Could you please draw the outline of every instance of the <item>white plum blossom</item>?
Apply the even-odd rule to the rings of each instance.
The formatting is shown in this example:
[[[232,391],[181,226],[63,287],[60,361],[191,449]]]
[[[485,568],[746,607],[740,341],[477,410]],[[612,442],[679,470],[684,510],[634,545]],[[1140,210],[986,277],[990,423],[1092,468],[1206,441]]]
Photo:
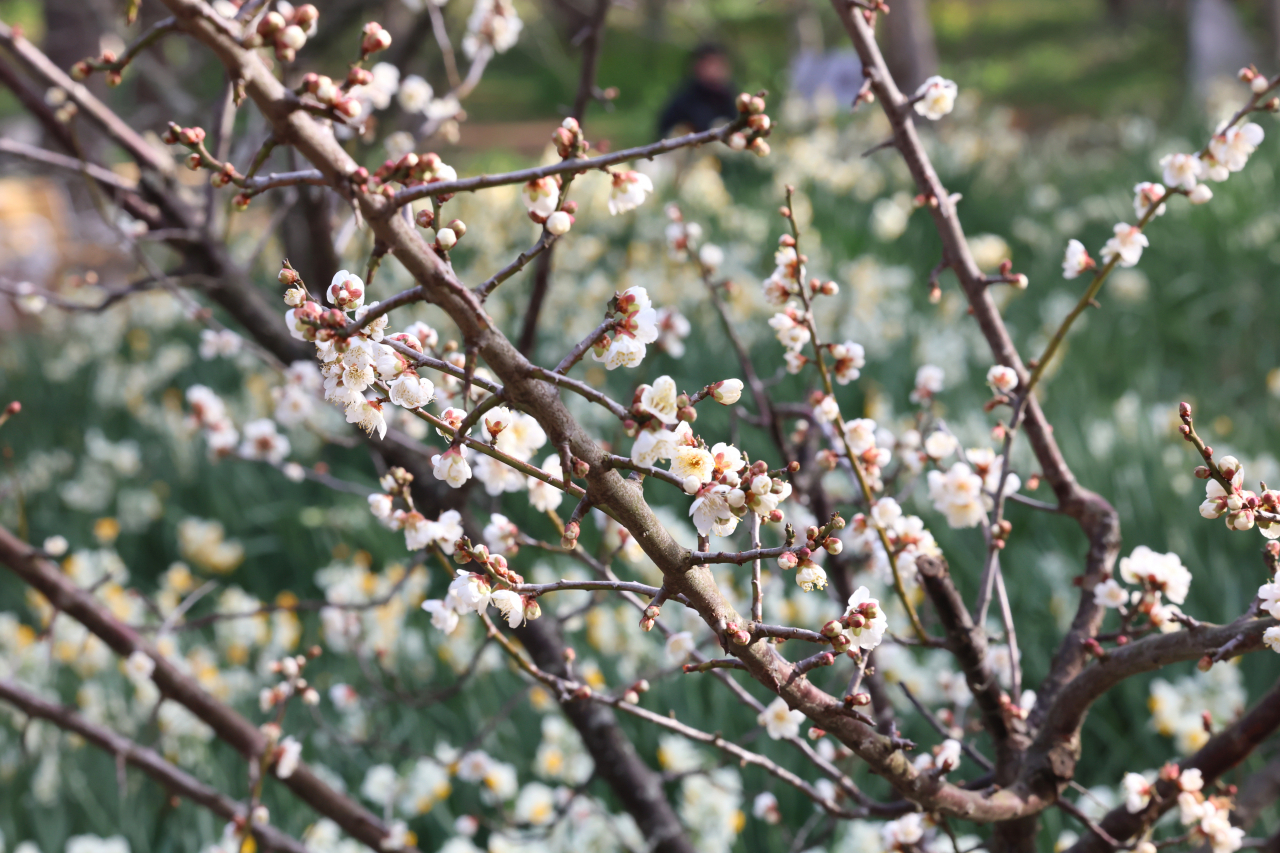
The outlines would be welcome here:
[[[397,94],[397,99],[401,108],[408,113],[424,113],[432,99],[434,94],[433,88],[428,81],[417,75],[409,75],[401,81]]]
[[[728,536],[736,529],[739,519],[732,511],[728,499],[730,488],[726,485],[720,484],[700,492],[691,506],[689,513],[699,533],[704,536],[712,534],[719,536]]]
[[[844,344],[834,344],[829,347],[831,355],[834,360],[833,370],[836,380],[839,384],[844,385],[859,378],[861,369],[866,365],[865,350],[863,346],[848,339]]]
[[[490,603],[500,611],[512,629],[517,627],[524,621],[524,601],[520,595],[510,590],[499,589],[493,592],[490,597]]]
[[[871,650],[879,646],[888,628],[887,616],[879,601],[871,596],[866,586],[860,586],[849,597],[844,618],[847,622],[855,615],[860,617],[855,627],[851,627],[847,631],[856,647],[867,650]]]
[[[530,504],[541,513],[549,512],[557,508],[563,500],[564,493],[561,489],[535,477],[529,476],[527,482]],[[553,454],[544,461],[541,470],[552,479],[563,480],[563,471],[561,462],[558,456]]]
[[[918,368],[915,378],[915,386],[910,398],[912,402],[921,403],[926,403],[943,390],[945,374],[942,368],[931,364],[926,364]]]
[[[691,633],[687,631],[672,633],[665,643],[665,650],[668,660],[673,664],[683,664],[696,649],[696,644]]]
[[[1110,262],[1113,258],[1117,258],[1120,267],[1133,267],[1139,262],[1143,249],[1149,245],[1148,237],[1138,228],[1122,222],[1115,225],[1113,230],[1114,236],[1108,240],[1101,250],[1101,255],[1104,262]]]
[[[937,120],[948,114],[953,110],[958,90],[957,83],[937,75],[934,75],[925,80],[916,91],[913,106],[918,114],[932,120]]]
[[[1134,202],[1135,216],[1140,220],[1146,216],[1155,205],[1155,216],[1161,216],[1166,212],[1167,206],[1164,202],[1167,194],[1164,186],[1160,183],[1142,182],[1134,186],[1135,197]]]
[[[292,736],[286,736],[279,745],[279,755],[275,767],[276,776],[281,779],[286,779],[291,777],[299,766],[302,744]]]
[[[1194,155],[1179,153],[1174,153],[1163,156],[1159,162],[1163,172],[1163,182],[1165,186],[1175,189],[1192,190],[1196,185],[1199,178],[1203,176],[1205,168],[1204,162]]]
[[[786,313],[777,313],[767,322],[775,331],[775,335],[780,343],[789,350],[798,351],[808,343],[811,337],[808,327],[794,316],[794,309]]]
[[[140,649],[135,649],[124,662],[124,670],[126,675],[132,683],[137,684],[149,680],[155,668],[155,660]]]
[[[1067,246],[1063,263],[1063,277],[1069,280],[1077,278],[1083,272],[1094,267],[1094,261],[1089,255],[1086,248],[1079,240],[1071,239]]]
[[[360,396],[359,400],[351,403],[346,410],[346,421],[357,425],[371,435],[376,431],[380,439],[385,437],[387,426],[383,413],[381,404],[374,400],[368,400]]]
[[[645,201],[647,194],[652,193],[654,189],[651,179],[645,174],[632,170],[614,172],[612,176],[612,185],[608,205],[611,215],[628,212],[640,206]]]
[[[221,330],[203,329],[200,335],[199,356],[204,360],[210,360],[221,357],[230,357],[239,353],[243,344],[243,339],[233,331],[226,329]]]
[[[459,610],[470,610],[480,614],[489,605],[492,594],[492,590],[487,579],[479,575],[472,573],[462,572],[449,584],[449,594],[453,596]]]
[[[1192,576],[1175,553],[1159,554],[1143,544],[1135,548],[1130,556],[1122,558],[1119,562],[1120,578],[1131,584],[1141,584],[1162,594],[1177,605],[1185,602]]]
[[[521,199],[528,211],[532,214],[545,219],[555,212],[559,200],[560,186],[553,176],[540,177],[526,183],[521,192]]]
[[[430,614],[433,627],[446,634],[452,634],[460,624],[460,616],[451,604],[452,600],[448,596],[445,600],[433,599],[425,600],[421,605],[423,610]]]
[[[1014,390],[1018,384],[1017,372],[1012,368],[1005,365],[993,365],[987,372],[986,380],[989,386],[997,393],[1006,394]]]
[[[346,270],[339,270],[333,277],[331,284],[326,292],[329,301],[343,311],[353,311],[363,306],[365,295],[365,286],[361,278]]]
[[[1209,153],[1217,165],[1229,172],[1237,172],[1243,169],[1249,157],[1261,143],[1264,137],[1263,129],[1255,123],[1249,122],[1242,125],[1231,127],[1213,136],[1209,143]],[[1219,177],[1210,170],[1209,176],[1216,180],[1224,180],[1226,175]]]
[[[517,43],[523,24],[511,0],[476,0],[467,22],[467,30],[462,42],[464,52],[469,59],[475,59],[482,51],[491,50],[500,54],[506,52]]]
[[[432,457],[433,473],[436,478],[443,480],[453,488],[460,488],[472,475],[472,470],[465,457],[465,448],[457,447],[449,450],[444,453]]]
[[[669,376],[664,375],[657,378],[651,386],[642,386],[640,398],[637,408],[652,415],[664,424],[673,425],[677,423],[677,403],[678,391],[675,381]]]
[[[1094,602],[1103,607],[1114,609],[1122,607],[1128,602],[1128,592],[1113,578],[1109,578],[1094,587]]]
[[[742,379],[732,378],[715,383],[711,387],[711,396],[719,403],[726,406],[735,404],[740,400],[744,386]]]
[[[926,455],[935,460],[940,460],[952,454],[957,450],[959,443],[953,434],[945,430],[935,430],[926,437],[923,444]]]
[[[676,448],[671,458],[670,471],[674,475],[682,480],[695,476],[701,484],[711,482],[715,467],[715,459],[711,452],[704,448],[693,446],[681,446]]]
[[[434,400],[435,388],[432,382],[424,377],[418,376],[416,372],[411,370],[406,370],[395,379],[388,383],[389,397],[392,403],[410,410],[421,408]]]
[[[974,527],[983,520],[985,512],[983,500],[983,479],[972,471],[966,462],[955,462],[947,472],[930,471],[928,475],[929,498],[933,501],[935,509],[945,515],[949,526],[956,528]]]
[[[547,219],[546,226],[548,232],[555,236],[562,236],[570,231],[573,223],[573,218],[570,214],[563,210],[557,210],[551,214]]]
[[[1129,772],[1122,778],[1121,787],[1125,795],[1125,808],[1131,813],[1136,813],[1145,809],[1151,799],[1152,789],[1150,781],[1141,774]]]
[[[265,461],[274,465],[280,465],[289,454],[291,449],[289,439],[278,432],[275,422],[267,417],[245,423],[242,432],[242,441],[239,451],[240,456],[246,459]]]
[[[757,717],[758,724],[764,727],[769,737],[775,740],[794,738],[799,734],[800,726],[806,718],[802,711],[790,709],[783,698],[779,696],[774,699]]]

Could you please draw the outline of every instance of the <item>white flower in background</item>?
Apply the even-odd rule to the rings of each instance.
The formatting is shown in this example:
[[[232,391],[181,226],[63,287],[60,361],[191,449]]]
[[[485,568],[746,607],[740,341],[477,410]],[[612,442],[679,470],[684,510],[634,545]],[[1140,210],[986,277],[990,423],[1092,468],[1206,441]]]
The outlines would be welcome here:
[[[722,266],[725,257],[723,249],[714,244],[706,243],[701,246],[698,253],[698,259],[702,266],[709,270],[714,272]]]
[[[833,395],[825,395],[816,407],[814,407],[813,413],[816,420],[821,423],[834,423],[840,416],[840,409],[838,404]]]
[[[453,488],[460,488],[472,475],[472,470],[465,457],[465,448],[457,447],[432,457],[433,473],[436,478],[443,480]]]
[[[1181,771],[1179,775],[1178,782],[1181,791],[1197,792],[1203,789],[1204,783],[1203,775],[1201,770],[1197,768],[1189,768]]]
[[[549,824],[556,818],[556,794],[549,786],[538,782],[530,782],[519,792],[514,808],[515,821],[534,826],[544,826]]]
[[[424,113],[434,94],[432,86],[423,78],[417,75],[410,75],[401,81],[397,97],[400,107],[408,113]]]
[[[934,74],[923,82],[915,94],[914,110],[920,115],[932,120],[937,120],[950,113],[953,109],[958,90],[957,83]]]
[[[1088,253],[1086,248],[1079,240],[1071,239],[1067,246],[1063,263],[1063,277],[1069,280],[1077,278],[1080,274],[1094,267],[1095,263]]]
[[[1094,589],[1094,602],[1103,607],[1114,609],[1124,606],[1128,602],[1129,594],[1113,577],[1108,579],[1096,585]]]
[[[15,288],[16,293],[15,298],[16,305],[23,314],[36,315],[44,311],[48,304],[48,298],[37,291],[34,285],[30,282],[19,282]],[[203,332],[202,335],[202,346],[201,351],[202,357],[210,358],[203,355]]]
[[[918,812],[911,812],[896,820],[885,823],[881,829],[881,835],[884,846],[889,850],[909,849],[922,840],[924,831],[923,816]]]
[[[1015,389],[1018,384],[1018,378],[1016,372],[1013,368],[1003,365],[994,365],[987,371],[986,382],[996,393],[1007,394]]]
[[[1192,577],[1190,572],[1182,563],[1178,555],[1174,553],[1160,554],[1143,545],[1136,547],[1129,557],[1122,558],[1119,562],[1119,570],[1121,578],[1131,584],[1143,584],[1162,593],[1170,600],[1178,604],[1185,603]]]
[[[290,452],[291,448],[288,437],[278,433],[275,422],[270,419],[264,418],[248,422],[243,426],[242,441],[239,451],[242,458],[269,462],[274,465],[280,465]]]
[[[555,212],[559,198],[560,187],[554,177],[548,176],[529,181],[523,187],[521,193],[521,199],[527,209],[530,213],[545,219]]]
[[[1275,626],[1267,629],[1264,633],[1263,638],[1265,645],[1272,650],[1280,653],[1280,626]]]
[[[887,616],[879,601],[871,596],[866,586],[859,586],[849,598],[844,618],[848,619],[856,614],[860,617],[861,624],[849,629],[848,632],[858,648],[870,650],[879,646],[887,629]]]
[[[945,773],[957,770],[961,762],[962,748],[961,742],[955,739],[949,738],[944,741],[935,757],[934,766]]]
[[[1264,137],[1263,129],[1255,123],[1249,122],[1242,125],[1232,127],[1212,137],[1209,143],[1209,153],[1218,164],[1230,172],[1237,172],[1244,168],[1249,157],[1261,143]],[[1223,180],[1225,176],[1221,178],[1211,172],[1210,176],[1217,180]]]
[[[865,350],[863,346],[848,339],[844,344],[834,344],[830,346],[831,355],[835,362],[833,366],[836,381],[840,384],[844,385],[859,378],[861,369],[866,365]]]
[[[493,592],[490,597],[490,603],[498,609],[506,620],[511,628],[517,628],[524,620],[524,603],[522,597],[513,591],[500,589]]]
[[[918,369],[915,378],[915,387],[910,398],[912,402],[924,403],[943,390],[945,374],[942,368],[931,364],[925,364]]]
[[[530,504],[540,512],[548,512],[557,508],[563,500],[564,492],[559,488],[534,477],[529,477],[527,482]],[[541,470],[550,477],[557,480],[563,480],[563,472],[559,456],[551,455],[544,461]]]
[[[424,601],[421,606],[423,610],[430,614],[433,627],[447,634],[452,634],[460,624],[460,617],[458,613],[450,604],[450,599],[440,600],[430,599]]]
[[[1258,589],[1257,596],[1261,601],[1261,609],[1266,612],[1274,618],[1280,618],[1280,584],[1273,580],[1263,584]]]
[[[1134,202],[1135,216],[1140,220],[1147,215],[1153,206],[1158,205],[1155,211],[1155,216],[1161,216],[1166,212],[1167,206],[1164,202],[1167,194],[1164,186],[1158,183],[1142,182],[1134,186],[1135,197]]]
[[[369,768],[361,785],[360,792],[365,799],[381,807],[391,802],[396,795],[400,782],[399,776],[390,764],[378,764]]]
[[[1139,262],[1143,249],[1150,245],[1146,235],[1139,229],[1126,223],[1117,223],[1114,227],[1114,236],[1108,240],[1101,250],[1101,256],[1104,262],[1109,262],[1114,258],[1118,258],[1118,264],[1122,267],[1133,267]]]
[[[1209,186],[1205,184],[1198,184],[1187,196],[1188,202],[1193,205],[1200,205],[1209,202],[1213,197],[1213,193]]]
[[[381,840],[379,846],[383,851],[397,851],[405,849],[409,842],[410,831],[405,821],[401,820],[392,820],[388,825],[386,834]]]
[[[505,53],[517,43],[523,24],[511,0],[477,0],[467,21],[467,32],[462,41],[464,51],[469,59],[473,59],[486,47],[491,47],[496,53]]]
[[[935,509],[945,515],[949,526],[956,528],[974,527],[983,520],[985,512],[983,500],[983,480],[965,462],[955,462],[947,472],[933,470],[928,473],[929,498],[933,501]]]
[[[155,661],[145,652],[139,649],[131,653],[124,663],[125,673],[129,680],[136,685],[149,679],[154,671]]]
[[[770,792],[765,791],[757,795],[753,800],[752,813],[754,817],[767,823],[776,825],[782,820],[776,796]]]
[[[923,445],[926,455],[935,460],[940,460],[954,453],[958,447],[958,441],[953,434],[944,430],[936,430],[924,439]]]
[[[383,340],[390,316],[386,313],[381,313],[364,326],[362,331],[370,341],[379,342]],[[362,321],[368,313],[374,309],[380,303],[376,300],[356,309],[354,316],[357,321]]]
[[[774,699],[757,717],[758,724],[764,727],[769,737],[774,740],[785,739],[796,737],[805,718],[803,712],[789,709],[784,699],[779,696]]]
[[[608,205],[611,215],[628,212],[640,206],[645,201],[647,193],[652,193],[654,188],[652,182],[648,176],[633,170],[612,172],[612,186]]]
[[[1194,155],[1175,153],[1163,156],[1159,162],[1163,172],[1163,182],[1165,186],[1175,189],[1193,190],[1204,171],[1204,163]]]
[[[687,631],[673,633],[667,640],[665,646],[666,658],[673,664],[681,664],[688,660],[689,656],[696,650],[696,644],[692,634]]]
[[[299,766],[302,744],[292,736],[287,736],[280,743],[280,754],[275,767],[275,772],[278,778],[285,779],[291,777]]]
[[[221,357],[230,357],[239,353],[242,347],[243,339],[233,331],[226,329],[221,330],[203,329],[200,335],[199,356],[204,360],[210,360]]]
[[[875,421],[867,418],[860,418],[846,422],[844,434],[845,439],[850,446],[851,452],[856,455],[860,455],[876,446],[876,432],[877,426]]]
[[[678,390],[675,381],[669,376],[664,375],[657,378],[651,386],[642,386],[641,396],[638,406],[640,410],[651,414],[664,424],[673,425],[677,423],[677,404]]]
[[[1141,774],[1129,772],[1122,778],[1121,787],[1124,793],[1126,810],[1131,813],[1141,812],[1150,802],[1152,790],[1150,781]]]
[[[811,337],[809,330],[805,324],[796,320],[790,313],[777,313],[767,322],[775,331],[775,335],[780,343],[789,350],[798,351],[808,343]]]

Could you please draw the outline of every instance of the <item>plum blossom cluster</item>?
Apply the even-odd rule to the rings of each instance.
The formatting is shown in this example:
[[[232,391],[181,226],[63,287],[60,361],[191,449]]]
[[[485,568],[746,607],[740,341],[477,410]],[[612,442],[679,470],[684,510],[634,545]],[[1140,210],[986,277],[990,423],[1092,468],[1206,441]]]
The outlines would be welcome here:
[[[1160,554],[1144,545],[1136,547],[1130,556],[1122,558],[1119,562],[1120,577],[1128,584],[1140,586],[1141,590],[1130,593],[1113,578],[1108,578],[1094,587],[1094,598],[1097,603],[1108,608],[1123,609],[1132,604],[1135,613],[1146,615],[1154,626],[1164,633],[1179,631],[1182,612],[1178,606],[1185,602],[1192,577],[1176,553]]]
[[[1021,490],[1021,480],[1015,472],[1005,472],[1005,458],[989,448],[970,448],[965,453],[965,461],[956,461],[947,471],[933,470],[928,473],[928,494],[936,510],[944,514],[950,526],[956,528],[974,527],[985,520],[988,512],[993,509],[995,497],[1001,492],[1006,497]]]
[[[852,552],[867,560],[880,578],[891,579],[891,566],[884,545],[886,538],[896,564],[909,578],[914,578],[915,561],[921,556],[941,557],[942,553],[933,536],[919,516],[905,514],[895,498],[883,497],[876,500],[868,514],[858,513],[851,518],[848,537]]]
[[[504,555],[490,553],[488,547],[482,544],[473,546],[465,536],[458,539],[452,552],[454,561],[461,565],[475,564],[478,570],[460,572],[450,584],[445,599],[427,599],[421,607],[431,615],[433,626],[447,634],[453,633],[458,627],[461,614],[472,612],[482,615],[490,605],[496,608],[512,629],[527,621],[541,617],[541,608],[535,596],[519,594],[512,588],[525,583],[523,576],[511,569]]]
[[[1170,796],[1176,798],[1178,820],[1189,834],[1191,843],[1207,845],[1214,853],[1233,853],[1243,847],[1245,834],[1243,829],[1232,824],[1230,814],[1233,804],[1231,792],[1209,796],[1205,790],[1206,784],[1201,770],[1192,766],[1184,769],[1174,764],[1168,764],[1149,776],[1132,772],[1125,775],[1122,782],[1126,810],[1133,814],[1144,811],[1153,800],[1162,796],[1156,785],[1163,782]],[[1145,838],[1133,849],[1144,852],[1157,850],[1156,845]]]
[[[225,402],[214,392],[205,385],[194,385],[187,388],[186,397],[191,410],[187,423],[201,431],[211,458],[216,459],[237,455],[245,459],[263,461],[276,466],[281,465],[291,452],[289,437],[279,432],[276,422],[269,418],[261,418],[246,422],[239,431],[228,413]]]
[[[837,515],[821,527],[811,526],[806,530],[806,537],[804,545],[798,548],[789,547],[780,554],[777,560],[779,567],[784,570],[797,569],[796,584],[805,592],[824,589],[827,584],[827,572],[813,560],[821,550],[833,555],[840,554],[843,549],[843,542],[832,534],[845,526],[844,520]]]
[[[605,318],[613,321],[611,328],[592,344],[592,359],[605,363],[606,369],[613,370],[620,366],[637,367],[645,357],[647,344],[654,343],[658,338],[657,314],[645,288],[637,285],[617,295],[610,301]]]

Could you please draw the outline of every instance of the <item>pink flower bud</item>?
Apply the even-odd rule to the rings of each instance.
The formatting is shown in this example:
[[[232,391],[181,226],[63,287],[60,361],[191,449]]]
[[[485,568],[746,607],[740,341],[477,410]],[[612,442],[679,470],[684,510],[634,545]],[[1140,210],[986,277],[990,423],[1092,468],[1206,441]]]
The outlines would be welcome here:
[[[795,568],[799,563],[799,559],[795,553],[787,551],[777,557],[778,566],[784,570],[789,570]]]

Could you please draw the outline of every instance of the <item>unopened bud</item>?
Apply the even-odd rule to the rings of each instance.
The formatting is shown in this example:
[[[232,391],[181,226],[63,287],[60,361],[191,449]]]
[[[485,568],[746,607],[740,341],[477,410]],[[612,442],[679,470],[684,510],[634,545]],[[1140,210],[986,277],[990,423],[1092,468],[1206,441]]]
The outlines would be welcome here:
[[[823,542],[823,547],[829,554],[834,555],[840,554],[843,548],[843,544],[841,540],[835,537],[829,537]]]
[[[430,228],[434,221],[435,216],[433,210],[429,207],[424,207],[417,212],[415,216],[415,221],[418,226],[424,228]]]
[[[1197,664],[1198,671],[1207,672],[1213,667],[1213,661],[1211,655],[1204,655],[1199,660]]]
[[[1194,476],[1199,479],[1207,480],[1211,477],[1211,472],[1207,466],[1197,466],[1194,470]]]
[[[831,638],[831,643],[833,650],[837,653],[843,653],[849,650],[852,646],[852,639],[847,635],[842,632]]]
[[[587,477],[590,472],[590,465],[585,460],[575,457],[572,463],[572,470],[574,478],[582,479]]]
[[[820,632],[824,636],[830,639],[835,637],[842,633],[843,627],[838,620],[831,620],[824,624]]]

